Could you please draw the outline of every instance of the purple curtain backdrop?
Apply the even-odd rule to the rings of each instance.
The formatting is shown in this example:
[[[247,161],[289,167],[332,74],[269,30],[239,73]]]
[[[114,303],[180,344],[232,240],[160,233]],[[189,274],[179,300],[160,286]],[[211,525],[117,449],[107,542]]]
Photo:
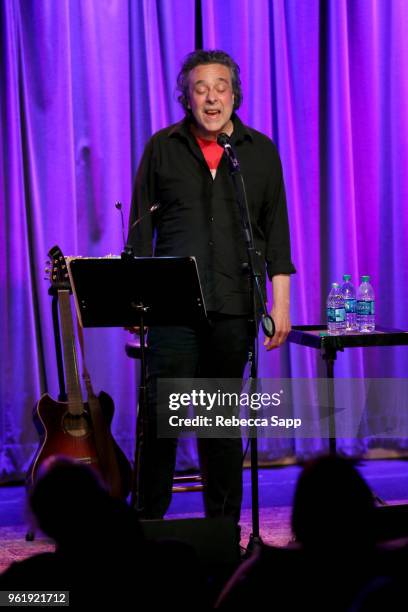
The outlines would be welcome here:
[[[408,3],[403,0],[321,0],[128,0],[42,0],[3,0],[0,7],[0,323],[1,327],[0,414],[0,481],[23,477],[38,441],[30,419],[33,405],[45,389],[56,399],[58,393],[48,283],[42,280],[47,250],[57,242],[66,255],[104,256],[122,249],[121,222],[113,203],[122,200],[127,218],[134,173],[145,143],[153,132],[182,117],[175,95],[176,76],[183,56],[195,47],[196,7],[200,6],[203,46],[226,49],[241,65],[245,101],[239,115],[247,123],[271,136],[280,150],[286,179],[294,261],[299,273],[293,278],[292,323],[315,323],[324,320],[324,304],[330,283],[348,271],[356,282],[359,274],[371,273],[377,296],[377,321],[382,324],[404,329],[406,322],[408,256],[404,243],[408,234],[407,192],[408,118],[405,109],[408,102]],[[125,354],[126,331],[86,329],[87,358],[95,388],[107,390],[115,399],[114,435],[127,453],[132,454],[136,405],[136,366]],[[336,372],[339,376],[406,376],[408,356],[405,348],[345,352],[337,357]],[[323,373],[319,357],[314,350],[289,345],[272,354],[261,353],[261,376],[309,376]],[[260,443],[261,460],[306,456],[326,446],[324,441],[267,440]],[[194,445],[188,441],[180,447],[179,468],[195,465]],[[374,442],[342,441],[346,452],[364,452]],[[375,440],[375,445],[405,448],[405,440]]]

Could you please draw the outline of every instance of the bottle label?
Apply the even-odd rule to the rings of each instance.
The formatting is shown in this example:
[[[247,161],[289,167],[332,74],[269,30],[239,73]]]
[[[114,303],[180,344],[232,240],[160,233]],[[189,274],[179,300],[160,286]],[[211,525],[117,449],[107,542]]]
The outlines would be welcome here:
[[[374,303],[374,301],[370,300],[358,300],[357,303],[357,314],[362,316],[373,315],[375,314]]]
[[[327,319],[328,323],[335,323],[336,321],[336,309],[331,307],[328,307],[327,310]]]
[[[356,311],[356,299],[346,299],[345,302],[345,307],[346,313],[355,313]]]
[[[345,320],[345,312],[346,312],[344,307],[340,308],[336,308],[335,311],[335,321],[338,322],[344,322]]]

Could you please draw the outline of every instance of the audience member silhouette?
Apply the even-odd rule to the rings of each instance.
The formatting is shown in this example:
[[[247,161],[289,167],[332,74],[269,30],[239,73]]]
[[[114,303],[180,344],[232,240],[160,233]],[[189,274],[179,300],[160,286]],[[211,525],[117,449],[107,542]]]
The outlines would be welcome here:
[[[124,602],[135,595],[134,583],[136,562],[144,551],[144,541],[140,526],[133,511],[122,501],[109,496],[95,472],[87,466],[62,457],[51,457],[41,466],[38,478],[29,496],[30,508],[40,529],[57,543],[55,552],[37,555],[22,562],[13,564],[1,577],[1,583],[9,588],[32,590],[61,590],[70,591],[71,606],[115,601]]]
[[[14,564],[0,577],[0,590],[61,590],[70,592],[70,607],[82,607],[113,606],[117,609],[134,609],[136,605],[142,610],[178,602],[179,607],[183,609],[180,593],[190,594],[197,581],[193,581],[195,557],[188,546],[175,542],[154,544],[146,542],[135,513],[125,502],[110,497],[92,469],[66,458],[56,457],[49,460],[43,465],[29,498],[31,510],[41,530],[56,542],[56,553],[44,553]],[[184,585],[181,581],[185,576],[188,582]]]
[[[354,550],[369,551],[375,546],[374,519],[375,506],[373,495],[369,487],[351,460],[333,455],[328,455],[308,462],[301,473],[296,486],[292,514],[292,530],[296,539],[306,550],[319,555],[334,552],[337,556],[343,552],[348,556],[351,546]]]
[[[292,528],[296,542],[284,548],[263,545],[241,567],[225,588],[217,603],[217,608],[230,609],[239,606],[260,607],[262,601],[270,601],[270,608],[278,611],[305,608],[316,610],[344,611],[349,609],[358,593],[377,576],[386,576],[394,571],[388,563],[388,556],[380,553],[376,546],[374,524],[375,507],[372,493],[352,461],[333,455],[316,458],[306,464],[297,482],[292,513]]]

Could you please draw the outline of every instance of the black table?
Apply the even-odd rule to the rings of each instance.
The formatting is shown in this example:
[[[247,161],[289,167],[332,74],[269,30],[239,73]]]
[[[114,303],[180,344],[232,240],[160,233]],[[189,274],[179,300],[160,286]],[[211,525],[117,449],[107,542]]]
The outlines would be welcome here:
[[[384,346],[397,346],[408,345],[408,332],[401,330],[376,326],[375,331],[370,333],[352,332],[336,336],[327,335],[327,325],[295,325],[289,334],[288,341],[297,344],[317,349],[319,350],[322,357],[326,364],[326,375],[328,379],[334,379],[334,363],[337,357],[337,352],[349,348]],[[334,412],[333,410],[333,416],[330,420],[329,431],[329,446],[331,454],[336,452],[336,442]],[[331,406],[334,406],[334,388],[333,384],[329,384],[329,401]]]

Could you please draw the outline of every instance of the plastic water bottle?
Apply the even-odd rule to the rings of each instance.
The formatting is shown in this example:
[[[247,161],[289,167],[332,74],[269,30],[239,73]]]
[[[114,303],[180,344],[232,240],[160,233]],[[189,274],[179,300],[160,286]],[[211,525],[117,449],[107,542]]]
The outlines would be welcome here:
[[[327,300],[327,326],[329,335],[339,335],[345,333],[346,328],[345,305],[344,300],[339,283],[332,283],[332,287]]]
[[[345,307],[346,329],[347,332],[354,331],[358,329],[357,323],[356,308],[356,293],[355,288],[351,281],[351,275],[345,274],[343,276],[343,284],[341,288],[342,293],[345,303]]]
[[[370,283],[370,276],[365,275],[361,277],[361,284],[358,289],[357,296],[357,318],[358,328],[360,332],[370,333],[375,330],[375,301],[374,290]]]

